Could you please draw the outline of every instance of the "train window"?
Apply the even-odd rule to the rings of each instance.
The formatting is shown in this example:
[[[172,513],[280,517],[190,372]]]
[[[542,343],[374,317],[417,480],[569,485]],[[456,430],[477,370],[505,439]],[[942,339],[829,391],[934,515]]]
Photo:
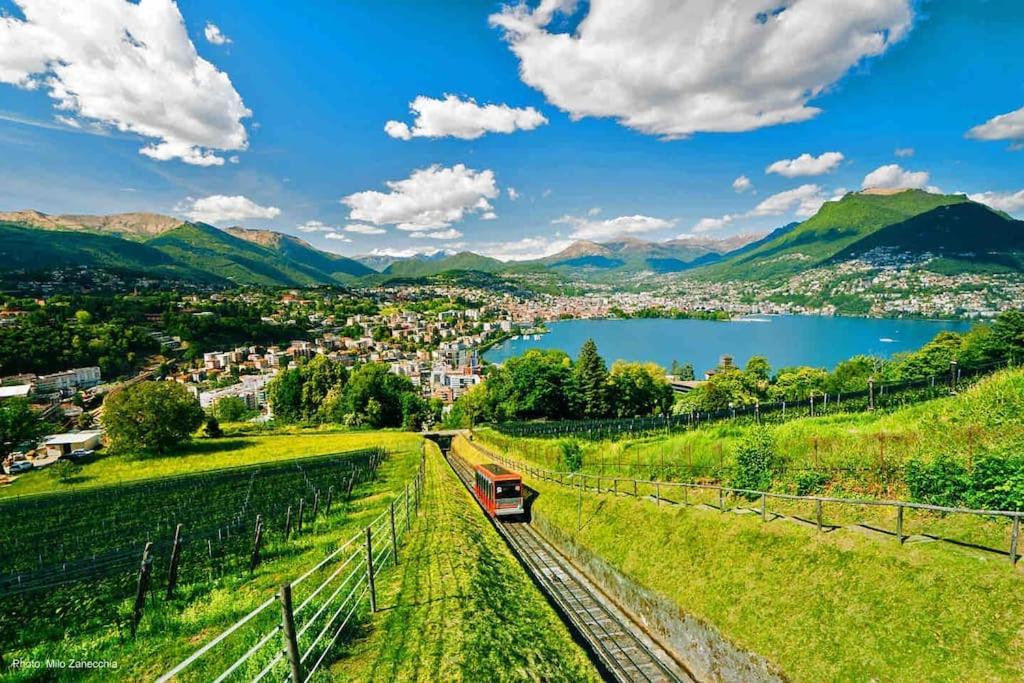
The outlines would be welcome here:
[[[517,498],[522,497],[522,485],[518,482],[503,482],[497,486],[497,498]]]

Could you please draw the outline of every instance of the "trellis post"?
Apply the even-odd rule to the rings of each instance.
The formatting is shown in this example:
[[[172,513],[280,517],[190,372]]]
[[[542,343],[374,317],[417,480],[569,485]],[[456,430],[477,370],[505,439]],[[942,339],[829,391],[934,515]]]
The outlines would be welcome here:
[[[166,599],[171,599],[176,586],[181,548],[181,536],[182,524],[178,523],[176,526],[172,547],[169,570],[168,571],[168,582],[166,594]]]

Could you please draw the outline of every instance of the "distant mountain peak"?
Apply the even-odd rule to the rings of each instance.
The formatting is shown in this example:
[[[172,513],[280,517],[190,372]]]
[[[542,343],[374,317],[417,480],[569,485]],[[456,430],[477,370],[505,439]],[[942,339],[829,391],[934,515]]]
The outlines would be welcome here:
[[[0,220],[15,223],[19,223],[40,229],[84,231],[113,234],[134,239],[146,239],[160,235],[182,225],[185,221],[175,217],[147,212],[129,212],[104,215],[71,214],[59,215],[50,215],[33,209],[10,212],[0,212]]]

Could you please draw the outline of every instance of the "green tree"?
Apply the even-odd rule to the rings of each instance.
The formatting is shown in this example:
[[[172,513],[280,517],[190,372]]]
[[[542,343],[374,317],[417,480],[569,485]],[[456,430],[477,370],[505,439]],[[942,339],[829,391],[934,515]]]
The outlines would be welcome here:
[[[302,387],[303,383],[301,371],[296,368],[282,370],[275,378],[268,383],[267,390],[268,401],[273,410],[275,418],[283,422],[296,422],[301,420],[303,416],[302,405]]]
[[[349,380],[341,394],[341,404],[346,414],[364,418],[366,423],[375,428],[402,426],[403,410],[402,398],[404,393],[411,393],[416,390],[408,378],[391,373],[387,365],[375,363],[361,365],[350,375]]]
[[[618,417],[633,417],[666,414],[672,406],[673,398],[672,390],[666,378],[664,369],[654,363],[634,363],[618,361],[613,365],[610,376],[612,403],[614,410]]]
[[[226,396],[216,401],[213,406],[212,413],[217,420],[225,422],[237,422],[245,420],[251,417],[255,411],[251,410],[245,400],[237,396]]]
[[[498,420],[547,418],[552,419],[564,419],[572,415],[572,367],[568,355],[561,351],[532,349],[518,357],[510,359],[490,373],[485,384],[487,395],[487,419]]]
[[[301,399],[301,411],[304,419],[312,421],[322,416],[323,405],[328,395],[332,389],[343,389],[348,377],[348,372],[343,364],[324,355],[318,355],[300,368],[300,374],[302,378]]]
[[[774,475],[781,469],[781,461],[777,454],[774,439],[768,429],[762,427],[751,431],[739,442],[736,453],[736,470],[732,483],[733,488],[766,491],[770,489]]]
[[[223,435],[223,431],[217,418],[213,416],[207,418],[204,430],[205,435],[209,438],[221,438]]]
[[[604,360],[598,353],[596,344],[592,339],[588,339],[583,345],[573,369],[573,376],[574,396],[578,405],[577,411],[580,416],[589,419],[595,419],[607,417],[610,409],[608,400],[609,386],[609,374]]]
[[[29,402],[22,398],[10,398],[0,402],[0,454],[5,456],[24,442],[32,441],[37,439],[46,433],[47,425],[38,412],[34,410]]]
[[[168,453],[190,438],[203,422],[204,414],[197,399],[180,383],[166,381],[146,381],[111,392],[104,402],[102,420],[112,448],[122,451],[140,451],[158,454]]]

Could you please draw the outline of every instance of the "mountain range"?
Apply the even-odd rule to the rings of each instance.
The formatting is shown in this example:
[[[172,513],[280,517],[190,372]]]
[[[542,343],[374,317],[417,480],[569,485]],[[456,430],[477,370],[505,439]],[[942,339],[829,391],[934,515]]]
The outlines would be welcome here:
[[[0,271],[32,271],[55,266],[86,266],[217,285],[305,286],[417,278],[452,271],[495,273],[549,272],[566,277],[609,281],[641,273],[681,273],[688,277],[715,280],[758,280],[783,278],[816,267],[883,254],[927,262],[927,268],[941,272],[1024,270],[1024,223],[960,195],[935,194],[919,190],[867,190],[825,203],[812,218],[778,228],[767,235],[747,234],[718,239],[696,237],[657,242],[625,237],[605,242],[579,240],[558,253],[530,261],[505,262],[472,252],[437,252],[400,258],[376,255],[350,258],[320,250],[298,237],[275,231],[235,227],[223,228],[152,213],[125,213],[106,216],[48,215],[34,210],[0,213]]]

